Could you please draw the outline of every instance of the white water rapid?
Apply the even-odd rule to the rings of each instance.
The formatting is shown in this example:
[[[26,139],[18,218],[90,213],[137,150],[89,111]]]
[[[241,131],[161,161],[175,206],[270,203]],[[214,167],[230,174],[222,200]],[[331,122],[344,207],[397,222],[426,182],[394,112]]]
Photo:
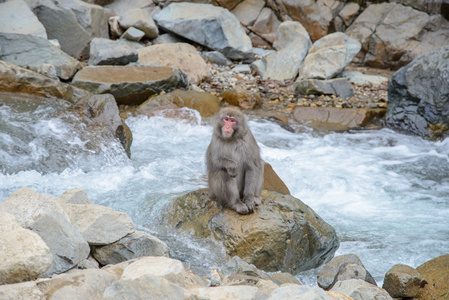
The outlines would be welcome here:
[[[292,194],[314,209],[324,220],[335,228],[341,241],[337,255],[353,253],[359,256],[369,272],[381,283],[385,274],[394,264],[401,263],[415,267],[434,257],[449,253],[449,140],[434,142],[398,133],[387,129],[354,131],[343,133],[316,134],[311,131],[292,133],[271,122],[263,120],[251,120],[249,124],[261,148],[263,158],[270,163],[289,188]],[[133,133],[132,157],[130,161],[123,152],[112,146],[99,154],[91,154],[88,150],[71,152],[67,147],[83,148],[82,137],[74,136],[70,128],[51,114],[51,108],[42,106],[33,114],[24,112],[7,101],[0,104],[0,202],[18,189],[25,186],[57,197],[70,188],[84,188],[94,203],[108,206],[127,213],[140,229],[144,229],[166,241],[171,249],[172,256],[191,263],[193,269],[208,272],[210,266],[221,266],[225,260],[222,247],[205,242],[160,233],[155,223],[161,208],[174,197],[195,189],[206,187],[204,156],[212,131],[210,126],[202,124],[197,112],[186,109],[185,113],[194,116],[195,122],[170,119],[162,116],[130,118],[126,121]],[[34,162],[48,163],[52,157],[65,157],[69,163],[56,165],[54,172]],[[316,284],[313,271],[297,276],[306,284]]]

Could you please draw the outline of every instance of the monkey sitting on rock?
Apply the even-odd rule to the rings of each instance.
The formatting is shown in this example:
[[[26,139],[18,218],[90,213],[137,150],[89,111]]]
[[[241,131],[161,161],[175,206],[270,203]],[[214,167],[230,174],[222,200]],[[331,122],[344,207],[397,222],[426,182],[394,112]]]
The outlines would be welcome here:
[[[264,174],[264,163],[260,156],[260,150],[246,122],[244,114],[237,109],[228,107],[220,110],[214,125],[212,139],[206,153],[206,159],[208,178],[209,194],[210,198],[218,200],[224,206],[229,207],[240,214],[248,214],[254,211],[255,206],[262,204],[260,194],[263,188]]]

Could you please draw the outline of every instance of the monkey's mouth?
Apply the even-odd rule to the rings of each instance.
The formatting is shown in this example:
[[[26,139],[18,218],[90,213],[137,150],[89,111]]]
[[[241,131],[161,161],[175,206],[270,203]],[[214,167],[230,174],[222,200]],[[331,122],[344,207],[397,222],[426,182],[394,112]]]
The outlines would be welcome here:
[[[229,131],[223,130],[222,132],[223,136],[228,137],[230,137],[232,135],[233,131]]]

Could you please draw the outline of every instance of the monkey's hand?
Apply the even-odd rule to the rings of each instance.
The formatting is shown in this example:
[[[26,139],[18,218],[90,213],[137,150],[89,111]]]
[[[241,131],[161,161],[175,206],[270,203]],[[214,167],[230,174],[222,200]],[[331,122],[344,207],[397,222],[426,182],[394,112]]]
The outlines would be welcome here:
[[[227,171],[228,175],[232,178],[235,178],[237,175],[237,168],[234,166],[229,166],[227,167]]]

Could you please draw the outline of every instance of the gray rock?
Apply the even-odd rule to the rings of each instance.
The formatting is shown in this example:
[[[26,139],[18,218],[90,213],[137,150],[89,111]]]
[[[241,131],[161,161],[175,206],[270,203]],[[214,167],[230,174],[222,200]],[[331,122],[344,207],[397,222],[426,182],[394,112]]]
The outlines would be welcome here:
[[[132,62],[136,62],[138,58],[137,48],[142,47],[138,44],[135,46],[133,42],[129,42],[125,40],[120,39],[115,41],[107,39],[101,38],[93,38],[90,44],[90,57],[88,63],[90,65],[126,65]]]
[[[271,295],[267,300],[291,299],[297,299],[318,300],[329,300],[331,299],[325,291],[317,287],[313,287],[302,285],[287,285],[289,286],[280,287],[273,291]]]
[[[342,98],[349,98],[354,95],[354,91],[348,80],[344,78],[336,78],[338,79],[322,80],[313,79],[303,80],[298,79],[295,83],[294,88],[296,94],[301,94],[306,95],[313,94],[335,95]]]
[[[265,40],[272,44],[276,38],[276,33],[281,23],[274,12],[269,7],[264,7],[260,13],[258,17],[253,26],[250,27],[251,31],[260,36]]]
[[[67,274],[56,275],[51,279],[39,282],[38,285],[40,289],[44,294],[46,299],[50,300],[67,299],[75,300],[96,299],[102,299],[103,291],[116,280],[115,276],[106,271],[97,269],[87,269],[85,270],[75,270]]]
[[[28,281],[26,282],[14,284],[0,285],[0,299],[5,300],[16,300],[21,299],[25,300],[29,299],[38,300],[45,300],[45,296],[40,290],[37,285],[35,281]]]
[[[239,257],[238,256],[234,256],[223,266],[222,270],[222,274],[226,276],[232,274],[242,274],[259,278],[267,280],[271,279],[270,278],[266,273],[260,270],[255,266],[253,264],[249,264],[244,261]]]
[[[77,60],[65,53],[60,49],[51,44],[48,40],[30,35],[3,33],[0,32],[0,43],[2,47],[2,55],[1,59],[6,62],[36,71],[44,64],[52,64],[56,69],[57,76],[65,80],[70,79],[77,70],[81,68],[81,64]]]
[[[115,242],[127,235],[135,231],[135,227],[132,221],[125,213],[119,212],[107,207],[91,204],[67,204],[63,207],[68,214],[73,225],[82,235],[87,242],[91,245],[107,245]]]
[[[160,35],[159,36],[151,41],[154,44],[159,44],[178,43],[186,43],[186,39],[183,38],[174,34],[169,33],[165,33]]]
[[[145,32],[134,27],[129,27],[123,34],[121,37],[121,39],[125,39],[131,41],[139,42],[145,35]]]
[[[89,255],[86,259],[79,263],[77,267],[79,268],[77,269],[99,269],[100,267],[99,263],[93,257]]]
[[[111,93],[114,96],[118,104],[140,104],[147,100],[149,96],[156,94],[162,91],[168,91],[174,89],[178,86],[178,78],[175,73],[171,68],[154,66],[91,66],[84,68],[76,74],[72,82],[73,85],[87,90],[95,94]]]
[[[43,239],[50,249],[53,256],[53,261],[51,266],[43,276],[44,277],[48,277],[54,274],[58,274],[69,270],[88,257],[90,250],[89,246],[82,236],[72,225],[64,215],[56,211],[54,212],[45,214],[39,217],[34,223],[30,224],[29,228],[38,234]]]
[[[153,16],[157,24],[166,30],[177,34],[207,47],[221,52],[227,57],[231,59],[243,59],[248,56],[252,48],[251,41],[235,16],[226,9],[207,4],[185,3],[172,3]]]
[[[90,4],[80,0],[60,0],[56,2],[48,1],[38,1],[34,8],[37,16],[46,29],[47,34],[49,39],[57,39],[59,42],[63,51],[77,58],[88,58],[89,52],[89,43],[93,37],[97,37],[108,38],[108,20],[111,12],[99,6]]]
[[[365,268],[363,264],[357,255],[353,254],[348,254],[335,257],[331,260],[325,265],[321,268],[317,275],[317,282],[320,287],[326,290],[330,289],[335,285],[337,281],[341,280],[340,281],[352,279],[361,279],[373,285],[377,285],[375,281],[371,275]],[[359,266],[360,268],[356,267]]]
[[[216,287],[209,287],[203,288],[191,289],[191,292],[196,295],[200,299],[231,299],[252,300],[257,299],[258,294],[259,290],[257,287],[251,286],[220,286]]]
[[[201,55],[206,62],[208,62],[222,66],[230,65],[233,63],[225,57],[221,52],[215,51],[203,51]]]
[[[372,75],[363,74],[363,73],[356,71],[344,71],[337,75],[338,78],[346,78],[352,83],[359,85],[377,86],[383,84],[388,83],[388,78],[382,76]]]
[[[138,50],[138,62],[144,64],[153,64],[181,70],[187,77],[189,83],[197,85],[211,76],[210,69],[196,49],[192,45],[185,43],[177,43],[173,44],[161,44],[148,46]]]
[[[152,10],[145,8],[137,8],[131,9],[126,11],[121,14],[120,26],[126,29],[131,28],[129,27],[134,27],[144,32],[146,37],[150,38],[154,38],[158,36],[159,32],[158,28],[155,23],[152,16]]]
[[[366,65],[378,68],[392,68],[396,69],[407,64],[419,56],[430,51],[449,44],[449,22],[442,17],[437,24],[427,13],[395,3],[381,3],[383,4],[370,5],[354,22],[345,32],[353,38],[358,39],[362,44],[362,51],[361,62]],[[431,28],[436,26],[440,29]]]
[[[251,69],[249,65],[247,64],[240,64],[231,69],[234,72],[245,74],[251,74]]]
[[[309,49],[312,45],[309,34],[308,33],[301,23],[294,21],[286,21],[281,23],[277,30],[276,39],[273,45],[274,49],[280,50],[289,46],[292,42],[297,43],[306,43],[303,47]],[[297,38],[300,41],[296,41]]]
[[[38,19],[33,13],[28,6],[23,0],[10,0],[0,4],[0,32],[21,34],[30,35],[36,36],[42,38],[47,39],[47,35],[44,26],[40,23]]]
[[[350,63],[361,48],[360,42],[340,32],[336,32],[328,35],[315,42],[312,46],[303,63],[299,73],[299,79],[331,79],[341,72]]]
[[[57,76],[56,68],[51,64],[43,64],[38,68],[37,72],[41,74],[56,80],[60,80],[59,79]]]
[[[270,54],[262,58],[261,63],[256,63],[255,67],[260,75],[265,79],[280,80],[291,80],[297,75],[302,65],[310,46],[310,40],[303,36],[297,38],[287,46],[274,54]]]
[[[406,6],[410,6],[418,10],[433,14],[439,14],[441,13],[441,9],[442,3],[445,1],[441,0],[393,0],[390,2],[395,2],[400,3]]]
[[[379,300],[393,300],[393,298],[383,289],[369,283],[363,280],[357,279],[349,279],[351,280],[339,281],[335,284],[331,290],[332,291],[338,292],[351,297],[355,300],[370,300],[374,299]]]
[[[52,256],[49,248],[39,235],[30,230],[22,228],[14,215],[0,211],[0,239],[2,242],[2,247],[0,247],[0,285],[21,282],[35,279],[40,275],[46,272],[50,266],[52,261]],[[0,296],[2,292],[0,289]]]
[[[115,282],[106,289],[103,295],[103,299],[141,299],[150,296],[155,299],[184,299],[185,290],[181,287],[184,286],[185,271],[182,262],[164,257],[144,257],[132,262],[126,266],[119,280]]]
[[[244,26],[252,26],[255,22],[259,16],[262,10],[265,5],[265,1],[261,0],[246,0],[241,2],[233,9],[231,11]]]
[[[162,256],[169,257],[169,248],[163,241],[143,231],[135,231],[135,232],[126,236],[114,243],[105,246],[93,247],[92,252],[93,257],[102,265],[115,264],[128,260],[144,256]]]
[[[85,190],[80,188],[75,188],[66,191],[57,198],[58,203],[62,205],[67,204],[92,204],[92,202],[89,198]]]
[[[391,297],[396,298],[413,298],[417,297],[418,293],[421,288],[421,277],[417,270],[409,266],[400,264],[396,264],[387,272],[384,279],[383,288],[389,293]]]
[[[387,126],[404,130],[422,136],[437,138],[444,138],[448,136],[449,120],[449,107],[448,103],[449,95],[449,88],[446,83],[449,76],[449,62],[447,58],[449,55],[449,45],[428,53],[416,59],[411,63],[397,71],[391,78],[388,88],[388,106],[386,118]]]

